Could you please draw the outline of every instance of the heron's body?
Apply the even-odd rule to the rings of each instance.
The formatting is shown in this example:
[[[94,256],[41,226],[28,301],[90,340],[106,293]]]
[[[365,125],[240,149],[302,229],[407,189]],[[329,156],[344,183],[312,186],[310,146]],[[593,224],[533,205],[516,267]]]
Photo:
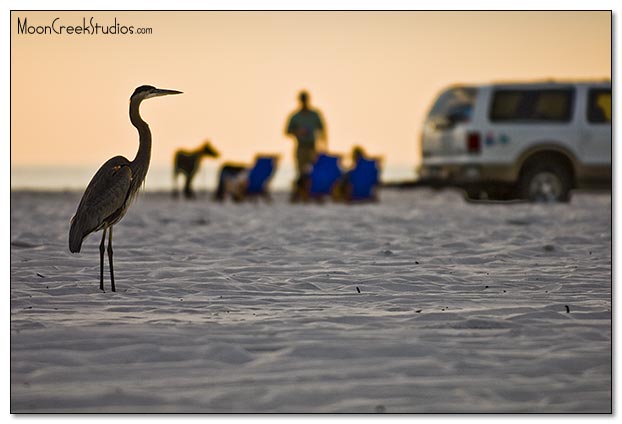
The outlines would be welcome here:
[[[71,253],[75,253],[80,251],[83,239],[92,232],[114,225],[124,216],[129,204],[131,192],[132,173],[129,160],[121,156],[117,156],[107,161],[98,171],[85,191],[76,213],[71,221],[69,245]]]
[[[142,86],[137,88],[130,100],[130,119],[132,123],[138,130],[140,143],[136,158],[131,161],[122,156],[117,156],[110,159],[99,169],[87,187],[79,204],[76,212],[71,221],[69,236],[69,249],[72,253],[80,252],[82,242],[87,235],[98,230],[103,230],[103,235],[100,247],[100,289],[103,290],[103,267],[104,245],[107,229],[109,233],[108,253],[110,265],[112,291],[115,291],[112,255],[112,227],[123,218],[132,200],[138,192],[145,178],[149,166],[151,150],[151,134],[148,124],[140,118],[139,109],[140,103],[147,98],[170,94],[178,94],[178,91],[157,89],[150,86]]]

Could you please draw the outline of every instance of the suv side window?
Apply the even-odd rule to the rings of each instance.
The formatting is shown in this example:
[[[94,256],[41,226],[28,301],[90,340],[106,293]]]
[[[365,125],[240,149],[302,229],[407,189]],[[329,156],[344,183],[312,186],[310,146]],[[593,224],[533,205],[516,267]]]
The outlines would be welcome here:
[[[489,117],[492,122],[502,122],[525,123],[568,122],[571,118],[573,108],[574,96],[574,89],[568,89],[518,90],[505,89],[499,89],[494,92],[490,110]]]
[[[611,109],[612,105],[611,100],[611,89],[596,89],[594,88],[589,90],[588,96],[587,115],[588,122],[593,123],[611,123]]]

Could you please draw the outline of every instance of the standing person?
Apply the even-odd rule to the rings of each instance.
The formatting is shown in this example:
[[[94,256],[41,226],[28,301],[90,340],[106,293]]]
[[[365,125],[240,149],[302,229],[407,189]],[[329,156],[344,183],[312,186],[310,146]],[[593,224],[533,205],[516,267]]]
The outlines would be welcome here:
[[[295,157],[297,164],[297,176],[292,195],[292,201],[299,200],[303,193],[308,176],[315,161],[317,152],[317,140],[323,141],[323,148],[326,149],[326,134],[325,127],[320,112],[309,108],[309,94],[305,91],[301,91],[299,95],[299,99],[301,106],[299,110],[293,113],[289,119],[286,130],[286,135],[292,135],[296,138],[297,144]]]

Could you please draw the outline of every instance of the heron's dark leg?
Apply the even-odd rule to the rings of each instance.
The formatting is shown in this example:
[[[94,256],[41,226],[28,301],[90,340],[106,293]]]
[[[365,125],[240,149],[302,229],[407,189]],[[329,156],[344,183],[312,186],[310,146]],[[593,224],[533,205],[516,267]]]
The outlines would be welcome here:
[[[116,291],[115,286],[114,278],[113,265],[113,259],[112,238],[112,227],[113,229],[112,225],[109,229],[109,236],[108,249],[107,249],[109,260],[111,279],[111,289],[114,293]]]
[[[99,249],[100,253],[100,291],[104,291],[103,277],[104,273],[104,256],[105,246],[104,246],[106,235],[106,227],[104,227],[103,232],[103,234]]]

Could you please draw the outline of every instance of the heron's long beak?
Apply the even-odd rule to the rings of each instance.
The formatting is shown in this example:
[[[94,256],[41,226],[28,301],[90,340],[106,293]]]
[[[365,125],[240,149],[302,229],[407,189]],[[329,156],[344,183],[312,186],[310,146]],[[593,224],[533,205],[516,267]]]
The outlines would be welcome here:
[[[176,94],[182,94],[183,92],[175,90],[165,89],[156,89],[153,93],[154,96],[160,96]]]

